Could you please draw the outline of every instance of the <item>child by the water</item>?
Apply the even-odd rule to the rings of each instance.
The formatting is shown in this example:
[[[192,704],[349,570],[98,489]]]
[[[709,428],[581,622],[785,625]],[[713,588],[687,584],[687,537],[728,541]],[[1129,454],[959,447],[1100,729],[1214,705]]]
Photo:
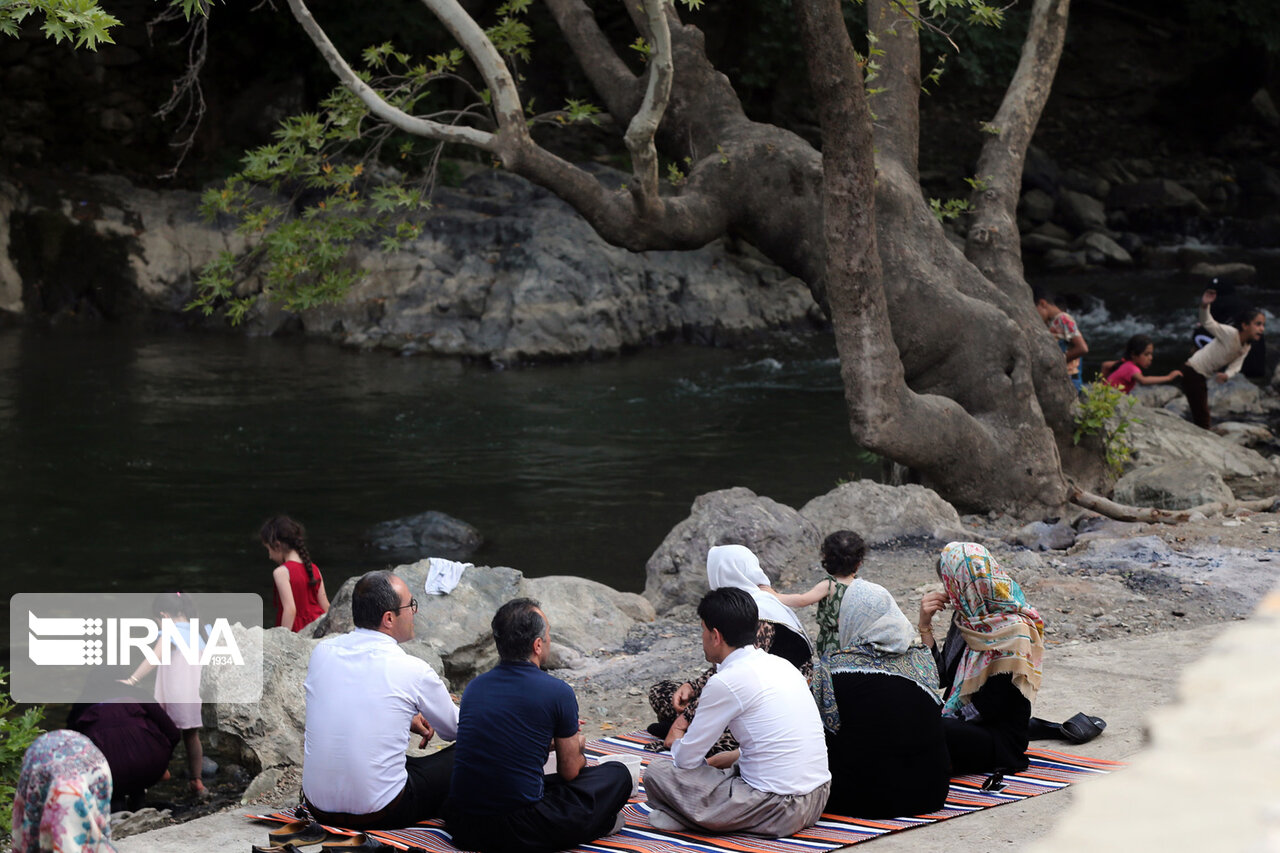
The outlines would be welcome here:
[[[182,735],[187,757],[191,793],[202,798],[210,796],[202,781],[203,752],[200,736],[202,721],[202,703],[200,695],[201,667],[199,661],[191,662],[175,647],[165,654],[163,647],[167,643],[176,645],[173,639],[162,634],[153,649],[158,660],[169,659],[169,664],[155,667],[145,658],[124,683],[134,685],[153,669],[157,669],[154,692],[155,701],[162,706]],[[153,612],[157,621],[170,620],[186,646],[196,653],[204,646],[198,628],[198,612],[191,597],[177,592],[158,595],[153,603]]]
[[[1122,389],[1127,393],[1131,393],[1136,384],[1147,385],[1168,383],[1182,376],[1182,371],[1176,370],[1162,376],[1147,376],[1142,372],[1151,366],[1154,356],[1154,344],[1147,335],[1138,334],[1131,337],[1126,346],[1122,360],[1104,362],[1102,366],[1104,381],[1111,385]]]
[[[838,619],[844,592],[854,580],[867,551],[866,543],[858,534],[847,530],[840,530],[828,535],[821,545],[821,565],[830,577],[820,581],[807,592],[786,594],[770,591],[784,604],[790,607],[801,607],[818,603],[816,617],[819,629],[817,647],[820,655],[838,651],[840,646],[838,636]]]
[[[1062,350],[1066,363],[1068,376],[1079,393],[1083,387],[1081,365],[1081,357],[1088,352],[1088,346],[1075,321],[1070,315],[1057,306],[1055,296],[1037,289],[1033,294],[1037,311]]]
[[[302,524],[285,515],[279,515],[266,520],[260,531],[260,539],[272,562],[277,564],[272,574],[277,626],[289,627],[295,634],[329,611],[330,603],[318,566],[312,561],[306,541],[306,531]]]

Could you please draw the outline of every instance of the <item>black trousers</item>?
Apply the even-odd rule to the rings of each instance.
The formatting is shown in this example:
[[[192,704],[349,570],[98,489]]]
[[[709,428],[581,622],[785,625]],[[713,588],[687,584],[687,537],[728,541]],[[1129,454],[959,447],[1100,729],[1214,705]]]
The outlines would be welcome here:
[[[404,828],[441,815],[443,805],[448,795],[455,753],[451,746],[431,754],[405,757],[405,765],[408,776],[402,793],[386,807],[373,814],[359,815],[326,812],[307,802],[308,809],[316,820],[327,825],[353,829],[389,829]]]
[[[1182,369],[1181,386],[1189,405],[1192,421],[1198,426],[1204,429],[1209,429],[1211,423],[1210,410],[1208,400],[1207,380],[1188,364],[1183,364]]]
[[[621,763],[609,763],[583,767],[574,781],[565,781],[555,774],[547,775],[544,781],[544,795],[542,800],[513,812],[494,815],[463,811],[452,801],[445,802],[444,817],[455,846],[484,853],[548,853],[574,847],[601,837],[612,831],[619,812],[628,800],[632,785],[630,773]]]

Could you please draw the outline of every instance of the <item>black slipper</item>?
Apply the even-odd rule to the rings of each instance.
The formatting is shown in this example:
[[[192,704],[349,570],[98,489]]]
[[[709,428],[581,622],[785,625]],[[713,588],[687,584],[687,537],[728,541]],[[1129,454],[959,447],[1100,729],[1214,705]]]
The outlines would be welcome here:
[[[273,831],[269,832],[269,838],[273,845],[282,845],[286,842],[301,846],[317,844],[324,840],[328,835],[326,830],[314,821],[306,820],[299,820],[284,825]]]
[[[1062,723],[1060,727],[1064,738],[1077,745],[1086,743],[1097,737],[1104,730],[1106,723],[1100,718],[1093,718],[1081,712]]]

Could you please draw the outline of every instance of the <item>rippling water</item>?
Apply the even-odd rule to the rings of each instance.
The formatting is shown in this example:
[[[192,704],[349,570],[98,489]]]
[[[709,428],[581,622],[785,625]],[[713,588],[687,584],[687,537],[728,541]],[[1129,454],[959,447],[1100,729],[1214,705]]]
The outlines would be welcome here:
[[[7,509],[0,531],[5,576],[12,591],[198,589],[269,593],[269,563],[255,537],[258,524],[272,512],[286,511],[306,522],[331,593],[346,577],[386,562],[359,546],[362,530],[379,521],[436,508],[476,525],[488,540],[475,562],[516,567],[530,575],[576,574],[639,591],[646,559],[701,493],[738,484],[797,507],[850,475],[859,465],[847,430],[836,363],[824,338],[754,353],[679,347],[602,362],[498,372],[448,361],[343,351],[326,344],[216,336],[25,330],[0,333],[0,500]]]

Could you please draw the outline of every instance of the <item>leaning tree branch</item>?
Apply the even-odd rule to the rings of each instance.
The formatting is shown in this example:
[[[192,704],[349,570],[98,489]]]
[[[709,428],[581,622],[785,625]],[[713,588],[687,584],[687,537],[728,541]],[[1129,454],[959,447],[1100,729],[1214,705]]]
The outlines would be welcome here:
[[[458,42],[476,66],[490,91],[495,114],[501,132],[527,136],[528,132],[523,109],[515,82],[502,56],[483,30],[456,0],[421,0],[424,4]]]
[[[1192,514],[1197,512],[1207,516],[1239,510],[1258,511],[1268,511],[1280,501],[1280,495],[1262,499],[1229,502],[1225,501],[1213,502],[1182,510],[1168,510],[1146,507],[1135,507],[1121,504],[1095,494],[1074,488],[1071,501],[1082,507],[1120,521],[1174,524],[1189,521]]]
[[[1010,295],[1025,296],[1019,232],[1015,221],[1026,152],[1048,98],[1062,51],[1067,25],[1070,0],[1035,0],[1017,68],[990,128],[992,132],[984,142],[978,164],[977,179],[981,182],[970,198],[975,209],[971,219],[966,246],[966,255],[987,277]]]
[[[414,117],[387,102],[381,95],[359,77],[332,43],[302,0],[288,0],[293,14],[333,71],[344,85],[360,98],[374,116],[412,135],[444,142],[458,142],[489,151],[494,150],[496,138],[493,134],[470,127],[449,125]]]
[[[636,112],[642,96],[639,79],[627,66],[611,45],[599,26],[592,11],[583,0],[545,0],[547,7],[593,87],[603,100],[608,111],[621,123]]]
[[[632,158],[634,182],[632,193],[640,210],[645,213],[656,210],[663,204],[659,194],[658,158],[655,143],[655,136],[670,98],[674,71],[670,33],[665,11],[666,0],[644,0],[652,42],[649,59],[648,80],[645,96],[640,108],[632,119],[624,136],[624,140]]]

